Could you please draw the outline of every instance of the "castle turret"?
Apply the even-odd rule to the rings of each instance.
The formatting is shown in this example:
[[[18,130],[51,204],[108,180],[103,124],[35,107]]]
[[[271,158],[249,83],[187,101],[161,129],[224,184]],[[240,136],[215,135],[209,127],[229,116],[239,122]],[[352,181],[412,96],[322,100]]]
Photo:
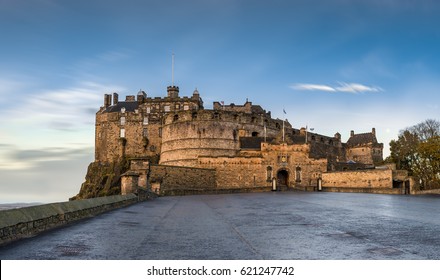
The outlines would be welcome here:
[[[168,97],[173,98],[178,98],[179,96],[179,87],[175,86],[169,86],[167,87]]]
[[[372,133],[375,137],[376,136],[376,132],[375,128],[372,128]]]
[[[137,95],[137,100],[140,104],[144,102],[144,101],[147,97],[147,95],[144,91],[140,90]]]
[[[117,105],[118,104],[118,100],[119,96],[117,93],[113,93],[113,105]]]
[[[200,99],[200,95],[197,89],[198,88],[196,88],[193,93],[192,98],[198,100]]]

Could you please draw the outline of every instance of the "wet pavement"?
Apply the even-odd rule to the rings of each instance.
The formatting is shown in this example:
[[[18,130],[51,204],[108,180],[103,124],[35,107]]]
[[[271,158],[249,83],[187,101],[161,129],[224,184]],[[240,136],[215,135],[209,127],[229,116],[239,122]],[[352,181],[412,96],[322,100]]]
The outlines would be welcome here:
[[[305,260],[324,259],[362,259],[399,260],[440,259],[440,196],[412,196],[335,193],[285,192],[163,197],[117,210],[30,238],[0,248],[0,259],[208,259],[301,259]]]

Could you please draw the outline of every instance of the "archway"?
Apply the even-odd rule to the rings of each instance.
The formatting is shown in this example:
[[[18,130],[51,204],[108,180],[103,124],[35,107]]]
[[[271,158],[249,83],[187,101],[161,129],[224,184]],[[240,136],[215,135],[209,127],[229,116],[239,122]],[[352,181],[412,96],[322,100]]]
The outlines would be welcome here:
[[[279,170],[277,174],[277,185],[280,186],[288,186],[289,178],[289,174],[287,170],[281,169],[283,170]]]

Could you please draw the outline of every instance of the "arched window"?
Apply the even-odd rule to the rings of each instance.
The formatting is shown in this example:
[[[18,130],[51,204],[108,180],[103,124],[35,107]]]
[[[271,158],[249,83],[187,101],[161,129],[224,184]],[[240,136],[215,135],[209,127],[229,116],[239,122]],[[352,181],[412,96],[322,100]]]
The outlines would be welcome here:
[[[174,123],[176,121],[178,121],[179,117],[177,114],[175,115],[174,115],[173,119]]]
[[[253,133],[252,131],[252,137],[258,137],[259,133],[254,131]]]
[[[193,112],[195,113],[192,113],[192,119],[195,120],[196,120],[198,116],[197,112]]]

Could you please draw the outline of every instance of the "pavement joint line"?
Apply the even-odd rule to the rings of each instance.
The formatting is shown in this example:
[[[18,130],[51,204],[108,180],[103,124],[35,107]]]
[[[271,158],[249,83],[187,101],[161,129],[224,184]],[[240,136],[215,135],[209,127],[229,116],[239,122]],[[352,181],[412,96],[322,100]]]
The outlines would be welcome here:
[[[236,227],[232,224],[219,212],[215,210],[216,209],[212,207],[205,201],[203,201],[207,206],[208,207],[218,216],[236,233],[240,240],[246,244],[251,250],[252,251],[262,259],[264,259],[263,255],[244,237]]]

